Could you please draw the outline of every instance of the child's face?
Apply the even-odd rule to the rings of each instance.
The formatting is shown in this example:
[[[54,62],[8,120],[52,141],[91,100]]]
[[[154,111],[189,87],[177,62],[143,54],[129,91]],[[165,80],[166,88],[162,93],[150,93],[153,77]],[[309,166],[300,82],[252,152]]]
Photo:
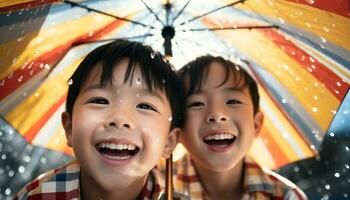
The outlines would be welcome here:
[[[83,181],[93,182],[105,189],[109,190],[128,186],[135,181],[139,180],[143,181],[146,176],[159,160],[162,155],[167,156],[171,153],[165,148],[171,138],[172,133],[169,134],[171,122],[169,119],[172,115],[170,105],[164,91],[157,90],[150,91],[147,86],[141,75],[140,69],[136,67],[132,81],[130,86],[130,80],[123,84],[125,73],[128,63],[128,59],[123,59],[116,67],[113,72],[114,78],[113,83],[106,86],[100,86],[100,80],[101,70],[99,66],[93,70],[83,85],[79,94],[74,104],[72,118],[67,113],[63,114],[63,123],[67,134],[68,145],[73,147],[76,157],[80,162],[82,167]]]
[[[252,100],[248,88],[244,87],[239,89],[235,87],[232,73],[227,82],[221,85],[225,78],[226,73],[224,67],[218,63],[212,63],[208,69],[208,78],[203,78],[200,90],[187,97],[186,121],[183,134],[181,134],[181,141],[189,152],[197,167],[201,167],[215,171],[222,171],[231,169],[246,155],[250,148],[254,139],[258,133],[262,120],[262,115],[259,111],[254,117]],[[186,89],[190,88],[188,80],[185,84]]]

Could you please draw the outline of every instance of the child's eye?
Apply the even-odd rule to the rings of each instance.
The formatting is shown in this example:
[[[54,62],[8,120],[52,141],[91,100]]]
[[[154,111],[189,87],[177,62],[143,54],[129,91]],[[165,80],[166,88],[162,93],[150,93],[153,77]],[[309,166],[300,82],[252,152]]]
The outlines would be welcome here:
[[[97,104],[105,104],[105,105],[109,104],[109,101],[107,99],[103,98],[94,98],[90,100],[89,99],[88,103]]]
[[[200,107],[206,105],[202,102],[194,102],[190,103],[187,107],[187,108],[196,107]]]
[[[147,103],[141,103],[137,105],[136,108],[141,109],[147,110],[151,110],[157,112],[158,112],[155,107]]]
[[[241,104],[242,102],[235,99],[231,99],[227,101],[226,104]]]

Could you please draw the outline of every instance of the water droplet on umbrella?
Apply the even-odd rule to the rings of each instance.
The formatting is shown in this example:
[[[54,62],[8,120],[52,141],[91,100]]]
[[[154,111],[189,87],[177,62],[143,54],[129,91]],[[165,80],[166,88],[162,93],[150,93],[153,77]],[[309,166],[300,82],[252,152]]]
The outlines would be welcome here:
[[[332,131],[330,134],[331,137],[334,137],[335,135]]]
[[[312,107],[312,111],[314,112],[317,112],[318,110],[318,108],[316,107]]]
[[[297,167],[294,167],[294,171],[297,172],[299,172],[299,167],[295,166]]]
[[[13,175],[15,174],[13,170],[10,170],[8,174],[9,177],[15,176]]]
[[[7,157],[6,154],[2,154],[1,158],[2,160],[6,160]]]
[[[320,37],[322,42],[325,43],[327,43],[327,40],[323,37],[322,36]]]
[[[9,196],[11,193],[11,189],[10,188],[6,188],[5,193],[5,195]]]
[[[347,145],[345,148],[346,151],[349,151],[349,147]]]
[[[69,85],[72,85],[73,84],[73,80],[71,78],[68,82]]]
[[[333,175],[337,178],[341,177],[339,176],[341,175],[337,172]]]
[[[21,76],[18,78],[18,82],[21,82],[23,80],[23,76]]]
[[[281,100],[283,104],[284,104],[288,101],[284,98]]]
[[[38,97],[39,95],[40,94],[36,92],[35,95],[35,97]]]
[[[25,171],[25,167],[23,166],[19,166],[18,171],[20,172],[18,173],[23,173]]]
[[[154,59],[155,57],[155,52],[151,52],[150,57],[151,55],[151,59]]]
[[[45,69],[49,70],[51,68],[50,65],[46,64],[45,63],[45,67],[44,65]]]
[[[326,184],[325,187],[325,189],[330,190],[331,186],[328,184]]]
[[[313,0],[305,0],[310,4],[314,4],[316,2]]]
[[[0,81],[0,86],[4,86],[5,82],[5,80],[1,80],[3,81]]]

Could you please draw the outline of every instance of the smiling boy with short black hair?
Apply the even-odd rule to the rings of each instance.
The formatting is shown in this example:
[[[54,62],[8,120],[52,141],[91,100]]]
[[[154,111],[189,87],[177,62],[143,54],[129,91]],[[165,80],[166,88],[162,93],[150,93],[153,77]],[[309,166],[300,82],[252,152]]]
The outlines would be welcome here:
[[[178,134],[183,122],[184,98],[182,84],[171,67],[159,53],[154,52],[152,48],[141,43],[124,40],[119,40],[94,49],[81,63],[71,78],[67,99],[66,110],[62,115],[62,122],[66,133],[68,145],[73,148],[77,160],[61,168],[50,171],[29,184],[18,193],[15,199],[136,199],[159,199],[164,197],[162,185],[158,179],[157,173],[153,168],[162,156],[168,158],[177,143]]]

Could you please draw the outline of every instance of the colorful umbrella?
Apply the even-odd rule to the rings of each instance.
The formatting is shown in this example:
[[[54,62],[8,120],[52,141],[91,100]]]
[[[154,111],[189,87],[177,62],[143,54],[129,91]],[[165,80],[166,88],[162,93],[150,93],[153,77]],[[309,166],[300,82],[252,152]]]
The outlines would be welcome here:
[[[339,114],[339,106],[350,99],[345,97],[349,90],[350,76],[350,39],[349,0],[339,0],[332,2],[324,0],[271,0],[207,1],[194,0],[180,1],[146,1],[142,0],[126,1],[63,1],[15,0],[13,1],[0,1],[0,27],[1,31],[0,46],[0,110],[1,116],[0,149],[1,155],[0,164],[0,186],[0,192],[3,197],[10,197],[26,182],[43,171],[72,159],[72,150],[66,146],[66,139],[60,123],[60,115],[64,109],[67,88],[70,76],[84,56],[93,49],[116,38],[126,38],[147,43],[159,51],[171,56],[170,61],[178,68],[196,57],[207,53],[223,56],[241,64],[254,75],[259,84],[259,89],[261,96],[261,109],[266,115],[263,130],[252,147],[250,154],[263,166],[276,169],[296,161],[317,158],[324,149],[325,136],[348,130],[346,126],[339,130],[330,132],[331,124]],[[342,170],[337,171],[341,177],[349,172],[349,164],[345,163]],[[33,162],[35,156],[39,160],[43,157],[50,157],[50,163]],[[308,196],[317,194],[317,190],[309,185],[303,188],[311,188]],[[342,145],[344,154],[349,153],[349,143]],[[323,184],[320,196],[331,191]],[[345,115],[342,119],[349,122],[349,116]],[[298,183],[304,177],[299,177],[294,181]],[[180,149],[175,152],[175,157],[180,154]],[[292,168],[281,172],[296,171]],[[348,106],[341,112],[349,112]],[[350,194],[344,193],[343,197],[347,198]],[[344,179],[348,186],[350,179]]]

